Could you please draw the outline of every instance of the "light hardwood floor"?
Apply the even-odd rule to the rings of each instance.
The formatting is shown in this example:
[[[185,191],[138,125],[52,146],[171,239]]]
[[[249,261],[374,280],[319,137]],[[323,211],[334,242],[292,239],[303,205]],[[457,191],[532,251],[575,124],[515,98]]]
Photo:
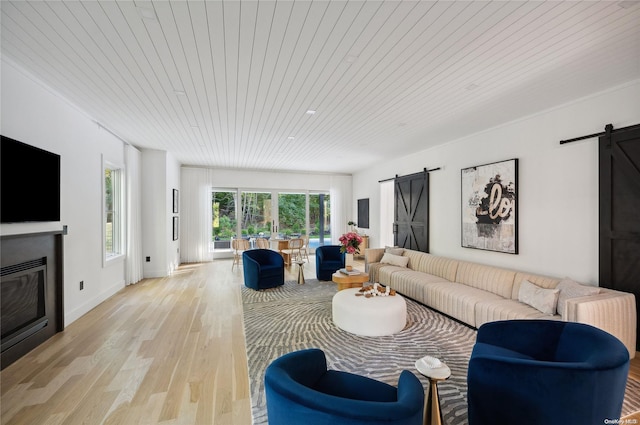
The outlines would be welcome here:
[[[247,365],[240,289],[243,283],[241,268],[231,269],[232,260],[219,260],[211,263],[183,265],[171,277],[145,280],[122,290],[0,373],[2,424],[203,424],[251,424]],[[629,379],[640,380],[640,359],[633,360]],[[309,278],[315,277],[315,260],[311,256],[311,262],[305,265],[305,275]],[[287,280],[296,280],[297,265],[286,268]]]
[[[33,351],[1,372],[2,424],[165,424],[251,424],[248,377],[241,302],[242,269],[237,267],[232,271],[232,259],[203,264],[181,266],[171,277],[145,280],[122,290]]]

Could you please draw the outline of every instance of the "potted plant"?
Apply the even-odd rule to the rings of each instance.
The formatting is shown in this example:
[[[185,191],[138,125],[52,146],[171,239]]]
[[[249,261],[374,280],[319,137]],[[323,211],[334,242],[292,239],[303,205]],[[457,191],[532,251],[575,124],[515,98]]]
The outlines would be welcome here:
[[[355,226],[357,225],[357,223],[353,221],[348,221],[347,225],[351,227],[351,232],[356,233],[357,233],[357,230]]]

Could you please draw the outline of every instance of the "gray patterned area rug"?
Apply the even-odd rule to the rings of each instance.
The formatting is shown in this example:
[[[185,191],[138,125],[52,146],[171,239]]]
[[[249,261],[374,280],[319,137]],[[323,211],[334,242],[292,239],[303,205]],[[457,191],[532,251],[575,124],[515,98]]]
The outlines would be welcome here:
[[[260,291],[242,288],[245,333],[248,359],[253,424],[268,424],[263,382],[265,369],[271,361],[286,353],[307,348],[320,348],[326,353],[329,368],[364,375],[394,385],[403,369],[411,370],[422,382],[424,387],[428,390],[428,380],[415,369],[415,361],[426,355],[438,357],[450,367],[452,374],[449,379],[438,384],[443,420],[446,425],[467,425],[466,379],[468,362],[476,336],[476,331],[444,316],[407,298],[408,323],[404,330],[392,336],[368,337],[353,335],[338,328],[333,324],[331,312],[331,300],[336,291],[336,284],[309,279],[305,285],[299,285],[295,282],[287,282],[281,287]],[[630,380],[622,414],[627,414],[640,409],[640,386]]]

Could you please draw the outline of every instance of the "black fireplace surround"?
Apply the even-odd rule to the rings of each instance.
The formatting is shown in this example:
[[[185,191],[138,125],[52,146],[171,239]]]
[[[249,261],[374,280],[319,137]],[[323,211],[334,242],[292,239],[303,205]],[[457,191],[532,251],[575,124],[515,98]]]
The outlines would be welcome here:
[[[0,295],[0,326],[1,334],[0,349],[1,353],[0,366],[3,369],[52,336],[63,329],[63,291],[62,232],[47,232],[43,233],[3,236],[1,240]]]

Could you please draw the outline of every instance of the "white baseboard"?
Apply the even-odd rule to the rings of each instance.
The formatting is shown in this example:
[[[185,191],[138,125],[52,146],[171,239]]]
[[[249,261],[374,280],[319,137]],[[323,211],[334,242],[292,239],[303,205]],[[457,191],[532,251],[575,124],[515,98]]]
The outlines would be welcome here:
[[[107,288],[98,295],[84,303],[70,312],[65,313],[65,327],[72,323],[97,306],[112,296],[125,287],[125,281],[121,280]]]
[[[143,278],[160,278],[168,276],[170,273],[166,270],[145,270],[143,274]]]

